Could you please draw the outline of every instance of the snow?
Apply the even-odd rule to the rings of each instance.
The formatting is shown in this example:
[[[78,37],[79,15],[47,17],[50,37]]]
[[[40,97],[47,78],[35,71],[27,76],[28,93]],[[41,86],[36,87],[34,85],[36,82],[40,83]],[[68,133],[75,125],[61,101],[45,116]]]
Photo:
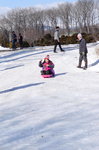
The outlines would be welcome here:
[[[9,48],[7,48],[0,46],[0,51],[8,50],[12,50]]]
[[[99,150],[99,83],[99,57],[95,54],[95,49],[96,43],[87,44],[89,53],[88,54],[88,63],[89,65],[87,70],[76,68],[78,64],[79,55],[78,49],[78,45],[64,45],[63,47],[66,53],[58,51],[58,53],[53,53],[53,46],[39,47],[34,48],[8,52],[1,52],[0,55],[0,120],[0,150]],[[50,55],[50,59],[54,62],[55,66],[55,70],[56,76],[53,78],[42,78],[40,74],[41,68],[38,67],[38,63],[40,59],[44,58],[48,54]]]

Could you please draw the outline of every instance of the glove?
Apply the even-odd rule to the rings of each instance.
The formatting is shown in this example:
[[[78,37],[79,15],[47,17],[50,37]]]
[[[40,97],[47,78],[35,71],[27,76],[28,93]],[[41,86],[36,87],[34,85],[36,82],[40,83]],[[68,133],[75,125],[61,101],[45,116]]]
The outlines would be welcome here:
[[[83,57],[85,54],[85,52],[82,52]]]
[[[44,59],[42,59],[41,61],[43,64],[44,60]]]
[[[81,52],[80,55],[85,55],[85,52]]]

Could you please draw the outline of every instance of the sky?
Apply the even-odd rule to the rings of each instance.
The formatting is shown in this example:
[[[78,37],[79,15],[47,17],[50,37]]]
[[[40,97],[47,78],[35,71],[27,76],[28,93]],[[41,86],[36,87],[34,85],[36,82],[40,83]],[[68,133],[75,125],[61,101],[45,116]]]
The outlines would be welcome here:
[[[17,7],[21,8],[30,7],[35,7],[39,6],[40,7],[45,7],[43,8],[48,7],[56,6],[58,3],[69,2],[73,2],[77,0],[0,0],[0,14],[6,13],[8,11],[13,8],[19,8]]]
[[[56,7],[58,4],[66,2],[70,2],[73,3],[77,1],[78,0],[0,0],[0,18],[3,14],[4,15],[9,11],[12,9],[17,8],[23,8],[34,7],[43,8],[41,9],[45,8],[49,8]],[[98,3],[98,0],[94,0],[97,1]]]
[[[72,1],[71,2],[76,0],[0,0],[0,6],[3,7],[9,7],[13,8],[18,7],[26,7],[38,5],[46,5],[54,3],[64,2],[68,1],[68,2]]]

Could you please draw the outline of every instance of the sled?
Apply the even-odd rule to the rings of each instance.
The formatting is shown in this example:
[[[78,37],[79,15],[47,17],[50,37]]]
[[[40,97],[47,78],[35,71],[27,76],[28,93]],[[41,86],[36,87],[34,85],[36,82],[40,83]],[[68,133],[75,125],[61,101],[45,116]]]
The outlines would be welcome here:
[[[53,69],[51,74],[46,74],[40,75],[44,78],[50,78],[55,76],[55,71]]]
[[[40,75],[44,78],[50,78],[55,76],[53,74],[49,74],[47,75]]]

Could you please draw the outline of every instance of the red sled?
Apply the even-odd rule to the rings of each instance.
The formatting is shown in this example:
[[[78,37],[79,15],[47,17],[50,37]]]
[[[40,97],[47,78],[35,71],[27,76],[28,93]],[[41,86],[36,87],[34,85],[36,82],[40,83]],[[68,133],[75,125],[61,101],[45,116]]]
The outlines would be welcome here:
[[[43,78],[50,78],[55,76],[52,74],[48,74],[50,75],[42,75]]]

